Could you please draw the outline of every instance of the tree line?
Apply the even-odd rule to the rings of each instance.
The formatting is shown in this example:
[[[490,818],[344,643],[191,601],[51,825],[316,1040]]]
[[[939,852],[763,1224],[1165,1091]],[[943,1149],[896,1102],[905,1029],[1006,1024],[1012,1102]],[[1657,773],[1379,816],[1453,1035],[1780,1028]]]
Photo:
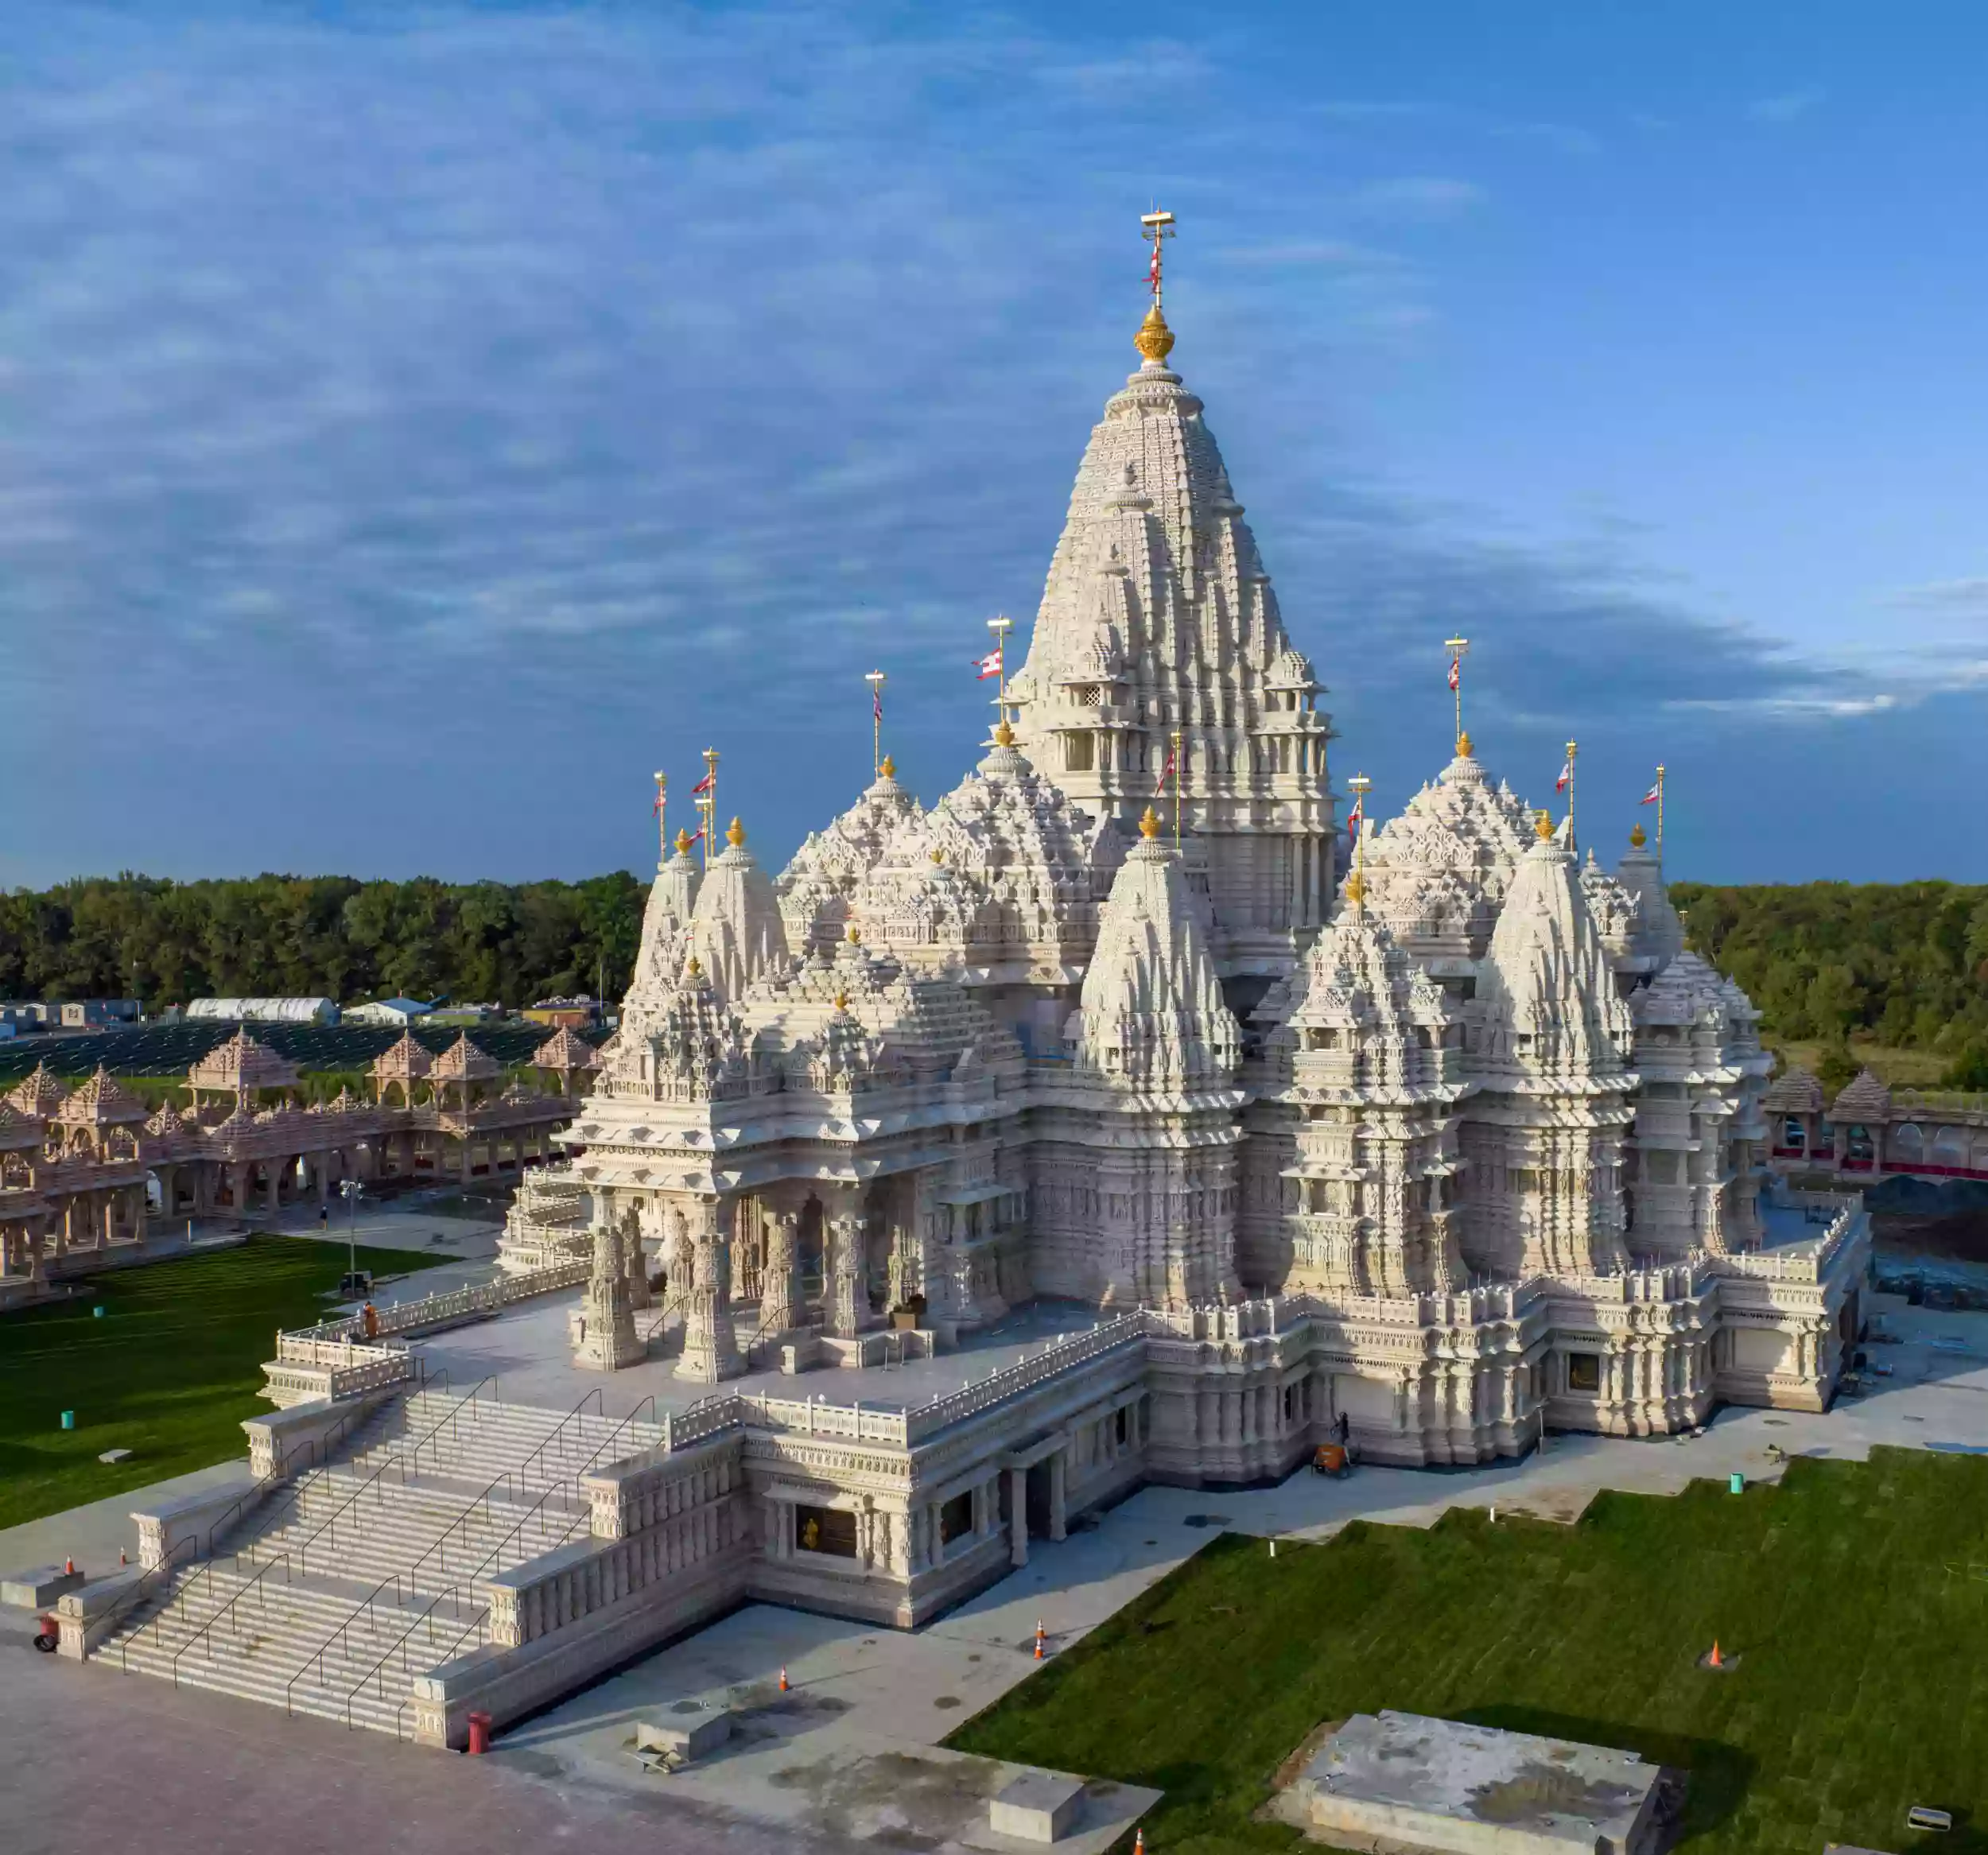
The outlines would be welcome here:
[[[273,875],[182,883],[128,874],[0,895],[0,998],[138,997],[149,1012],[204,995],[324,995],[345,1004],[393,994],[518,1005],[604,985],[610,999],[625,990],[639,945],[646,887],[627,871],[575,883],[448,884],[427,877],[398,883]],[[1952,1085],[1988,1088],[1988,887],[1926,882],[1895,885],[1710,886],[1680,883],[1672,891],[1693,947],[1739,983],[1761,1009],[1767,1035],[1845,1051],[1852,1035],[1945,1055]]]
[[[596,990],[617,999],[627,986],[639,946],[646,887],[625,871],[575,883],[449,884],[427,877],[398,883],[265,874],[254,878],[179,883],[130,874],[76,880],[45,891],[0,893],[0,999],[138,998],[148,1013],[207,995],[325,995],[344,1005],[388,995],[527,1006],[542,998]]]
[[[1682,883],[1672,888],[1672,901],[1685,916],[1689,944],[1745,989],[1764,1014],[1762,1030],[1773,1038],[1824,1043],[1827,1082],[1853,1064],[1848,1042],[1854,1035],[1890,1046],[1939,1053],[1947,1058],[1945,1081],[1954,1088],[1988,1089],[1988,887],[1927,881],[1893,885],[1817,883],[1803,885],[1718,887]]]

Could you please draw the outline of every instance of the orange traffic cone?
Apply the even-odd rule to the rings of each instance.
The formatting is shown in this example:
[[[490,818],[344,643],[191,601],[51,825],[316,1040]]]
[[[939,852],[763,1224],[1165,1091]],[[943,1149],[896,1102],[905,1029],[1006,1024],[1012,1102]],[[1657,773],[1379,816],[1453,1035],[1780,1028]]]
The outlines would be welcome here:
[[[1718,1641],[1715,1639],[1708,1658],[1707,1667],[1715,1669],[1722,1667],[1724,1664]]]
[[[120,1567],[128,1566],[128,1560],[125,1549],[121,1548],[119,1559]]]
[[[1136,1829],[1136,1838],[1134,1849],[1134,1855],[1145,1855],[1145,1845],[1143,1841],[1143,1828]]]
[[[1039,1660],[1045,1659],[1045,1632],[1042,1621],[1039,1619],[1035,1636],[1034,1651],[1034,1659]]]
[[[74,1576],[76,1570],[75,1563],[72,1556],[65,1556],[65,1575]]]
[[[783,1664],[780,1671],[779,1680],[779,1690],[782,1693],[789,1692],[791,1688],[786,1668]]]

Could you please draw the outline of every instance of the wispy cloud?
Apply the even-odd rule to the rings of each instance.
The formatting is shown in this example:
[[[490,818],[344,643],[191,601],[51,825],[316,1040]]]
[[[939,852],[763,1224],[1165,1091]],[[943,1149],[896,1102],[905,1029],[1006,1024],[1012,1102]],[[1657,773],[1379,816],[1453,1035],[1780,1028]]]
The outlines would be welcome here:
[[[1827,93],[1818,88],[1804,88],[1754,99],[1747,106],[1746,114],[1754,121],[1777,125],[1792,122],[1820,106],[1826,99]]]
[[[1480,204],[1486,196],[1484,188],[1470,180],[1442,176],[1410,176],[1373,180],[1355,188],[1349,201],[1349,208],[1361,217],[1381,220],[1442,219],[1454,216]]]

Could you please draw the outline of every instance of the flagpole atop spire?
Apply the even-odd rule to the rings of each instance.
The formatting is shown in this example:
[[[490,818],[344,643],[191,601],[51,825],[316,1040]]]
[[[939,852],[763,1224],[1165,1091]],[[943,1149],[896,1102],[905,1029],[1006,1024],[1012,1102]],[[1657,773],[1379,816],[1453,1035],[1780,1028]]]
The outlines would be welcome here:
[[[882,757],[880,739],[881,723],[883,719],[882,691],[887,679],[886,673],[880,669],[876,669],[865,674],[865,681],[872,689],[873,715],[873,777],[881,778]]]
[[[1461,689],[1462,660],[1467,655],[1470,647],[1469,639],[1455,635],[1445,642],[1451,657],[1448,680],[1454,699],[1457,751],[1459,755],[1468,753],[1462,721]]]
[[[663,770],[656,770],[653,775],[656,792],[653,809],[658,829],[658,871],[666,865],[669,848],[666,808],[666,774]]]
[[[1656,856],[1660,874],[1663,858],[1664,833],[1664,789],[1666,770],[1664,764],[1659,763],[1656,768],[1656,801],[1657,805]]]
[[[1006,689],[1006,637],[1014,622],[1004,614],[998,614],[986,623],[996,636],[996,649],[992,654],[998,677],[996,704],[999,728],[1005,729],[1008,724]]]
[[[1163,240],[1175,235],[1174,213],[1157,208],[1141,216],[1142,236],[1151,244],[1152,250],[1147,272],[1151,302],[1134,340],[1147,365],[1157,368],[1163,367],[1175,340],[1167,324],[1163,309]]]
[[[705,777],[695,790],[703,821],[701,831],[704,867],[708,871],[712,855],[712,844],[715,833],[716,786],[716,770],[720,756],[716,749],[706,749],[702,755],[707,767]]]
[[[1356,801],[1350,821],[1353,826],[1354,868],[1346,891],[1357,915],[1364,914],[1364,881],[1365,798],[1372,789],[1372,781],[1363,774],[1356,774],[1348,781],[1348,788],[1354,795]]]
[[[1578,850],[1575,840],[1575,773],[1578,743],[1571,739],[1566,744],[1565,779],[1567,801],[1567,847],[1571,852]]]

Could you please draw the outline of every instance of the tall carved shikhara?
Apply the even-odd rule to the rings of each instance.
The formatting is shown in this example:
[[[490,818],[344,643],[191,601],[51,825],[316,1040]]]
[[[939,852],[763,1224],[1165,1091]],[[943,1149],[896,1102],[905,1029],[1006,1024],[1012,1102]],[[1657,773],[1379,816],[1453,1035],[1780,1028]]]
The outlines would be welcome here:
[[[1089,437],[1023,665],[1004,679],[1001,718],[973,770],[928,809],[878,751],[874,782],[770,879],[736,825],[706,871],[683,840],[654,881],[635,982],[575,1135],[596,1220],[627,1216],[688,1279],[682,1374],[707,1383],[819,1345],[856,1348],[895,1310],[945,1345],[1036,1296],[1159,1310],[1186,1332],[1250,1338],[1318,1390],[1155,1380],[1147,1469],[1181,1477],[1243,1477],[1289,1461],[1293,1426],[1345,1418],[1371,1455],[1403,1462],[1474,1461],[1526,1447],[1543,1423],[1649,1434],[1699,1422],[1716,1399],[1819,1403],[1841,1354],[1822,1327],[1850,1290],[1825,1271],[1803,1286],[1759,1248],[1766,1058],[1746,999],[1682,948],[1656,860],[1636,846],[1612,875],[1485,772],[1462,724],[1462,635],[1446,640],[1455,756],[1384,825],[1363,827],[1357,878],[1342,886],[1318,680],[1291,642],[1201,405],[1175,371],[1159,276],[1171,215],[1157,212],[1140,363]]]

